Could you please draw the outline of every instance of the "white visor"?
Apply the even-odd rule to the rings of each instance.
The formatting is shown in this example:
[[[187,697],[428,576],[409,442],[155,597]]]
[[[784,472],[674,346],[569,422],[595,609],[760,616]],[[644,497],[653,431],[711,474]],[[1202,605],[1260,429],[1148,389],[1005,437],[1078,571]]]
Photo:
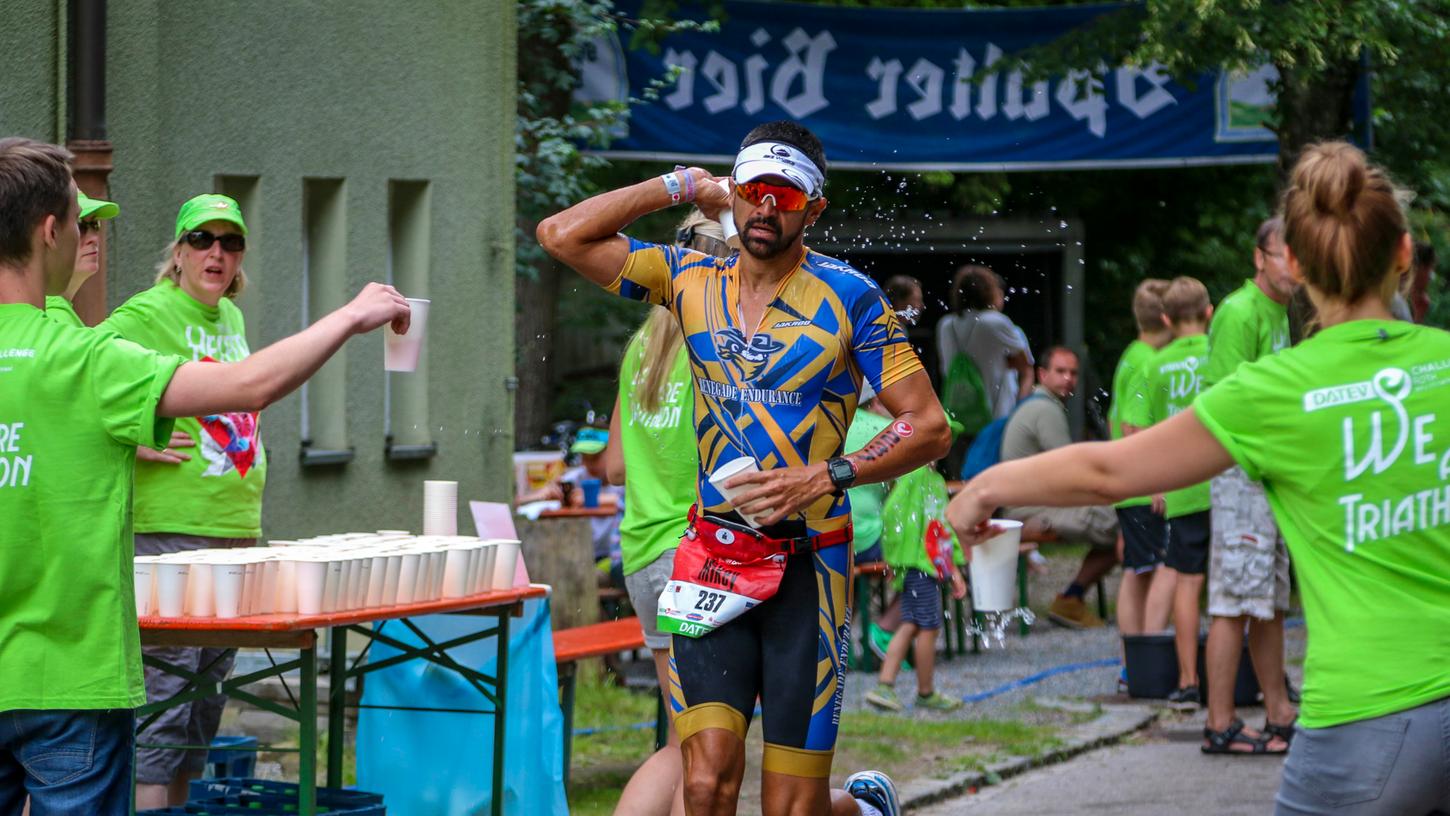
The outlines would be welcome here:
[[[779,142],[763,141],[742,148],[738,154],[731,175],[737,183],[744,183],[768,176],[782,177],[804,191],[813,199],[820,197],[823,191],[824,175],[814,162],[801,151],[793,146]]]

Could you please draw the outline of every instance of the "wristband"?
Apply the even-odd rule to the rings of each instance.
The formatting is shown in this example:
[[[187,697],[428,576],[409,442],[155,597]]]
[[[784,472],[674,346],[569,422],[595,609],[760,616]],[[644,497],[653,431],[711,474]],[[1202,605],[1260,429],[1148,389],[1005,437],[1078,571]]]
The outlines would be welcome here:
[[[673,203],[680,203],[683,199],[680,182],[676,174],[672,172],[663,175],[660,177]]]
[[[684,180],[684,201],[691,202],[695,199],[696,193],[695,180],[693,175],[686,170],[681,173]]]

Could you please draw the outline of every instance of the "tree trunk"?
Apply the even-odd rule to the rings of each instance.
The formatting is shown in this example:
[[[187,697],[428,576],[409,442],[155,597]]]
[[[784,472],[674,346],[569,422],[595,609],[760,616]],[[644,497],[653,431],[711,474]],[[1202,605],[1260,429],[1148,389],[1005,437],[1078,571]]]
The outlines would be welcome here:
[[[519,275],[517,279],[517,300],[515,325],[518,384],[515,402],[516,445],[521,449],[534,446],[549,429],[551,414],[550,405],[553,395],[553,354],[561,269],[551,258],[533,264],[534,276]],[[533,227],[531,223],[524,234],[533,236]]]
[[[1350,138],[1353,127],[1353,98],[1360,71],[1360,63],[1355,60],[1344,60],[1317,70],[1308,67],[1277,65],[1280,76],[1277,107],[1278,114],[1279,168],[1282,177],[1286,178],[1303,148],[1315,141]]]

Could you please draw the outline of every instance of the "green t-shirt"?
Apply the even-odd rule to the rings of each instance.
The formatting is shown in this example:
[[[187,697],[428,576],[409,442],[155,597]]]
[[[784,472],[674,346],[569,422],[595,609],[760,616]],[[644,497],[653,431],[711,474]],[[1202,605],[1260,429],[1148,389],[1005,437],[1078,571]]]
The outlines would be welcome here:
[[[1172,417],[1190,406],[1202,387],[1201,369],[1207,356],[1207,336],[1200,334],[1175,338],[1146,361],[1142,389],[1125,405],[1122,421],[1135,426],[1145,428]],[[1170,519],[1210,509],[1210,489],[1208,481],[1182,489],[1165,493],[1166,517]],[[1173,455],[1168,450],[1163,455]]]
[[[896,585],[901,587],[906,569],[913,568],[929,575],[935,575],[935,569],[926,551],[925,538],[928,525],[933,518],[942,520],[953,541],[953,559],[959,566],[965,563],[960,543],[949,525],[945,523],[944,512],[950,500],[944,478],[930,465],[917,469],[896,480],[887,497],[882,510],[883,529],[881,537],[884,561],[896,572]]]
[[[133,588],[133,548],[130,498],[136,446],[158,445],[170,436],[172,422],[155,415],[160,398],[181,360],[102,334],[61,326],[29,304],[0,305],[0,537],[0,710],[133,708],[146,702]]]
[[[1306,727],[1321,728],[1398,712],[1450,696],[1450,333],[1400,322],[1366,320],[1331,326],[1297,346],[1245,366],[1197,399],[1195,414],[1250,477],[1261,480],[1298,574],[1309,633],[1301,721]]]
[[[855,552],[859,553],[880,541],[882,530],[882,508],[887,492],[887,485],[883,481],[852,487],[847,491],[851,509]],[[858,408],[846,435],[844,449],[846,453],[854,453],[862,449],[893,421],[889,418]]]
[[[1201,374],[1204,388],[1208,388],[1232,374],[1240,364],[1276,353],[1289,346],[1289,328],[1286,307],[1273,301],[1251,280],[1247,280],[1244,285],[1224,298],[1215,311],[1208,334],[1208,358]]]
[[[1112,385],[1112,400],[1109,413],[1109,429],[1112,440],[1122,438],[1123,415],[1127,404],[1144,391],[1143,377],[1146,363],[1157,352],[1152,346],[1135,338],[1123,351],[1114,373]],[[1126,507],[1150,504],[1150,497],[1136,497],[1118,503],[1116,507]]]
[[[192,458],[178,465],[140,461],[136,467],[135,504],[135,531],[142,533],[175,533],[226,538],[255,538],[261,535],[261,507],[266,474],[266,459],[259,432],[258,413],[231,413],[201,417],[178,418],[176,428],[191,435],[196,447],[185,450]],[[238,362],[249,355],[242,313],[230,299],[223,298],[217,307],[209,307],[193,299],[172,281],[165,280],[125,301],[98,327],[150,349],[196,361]]]
[[[45,298],[45,316],[64,326],[79,328],[86,328],[85,324],[79,317],[71,303],[61,296],[52,295]]]
[[[666,380],[657,411],[646,414],[633,397],[639,379],[645,343],[638,333],[625,350],[620,372],[621,442],[626,470],[624,516],[619,528],[623,571],[627,576],[645,567],[677,545],[687,523],[689,509],[695,501],[698,458],[693,412],[694,395],[686,348],[681,344]]]

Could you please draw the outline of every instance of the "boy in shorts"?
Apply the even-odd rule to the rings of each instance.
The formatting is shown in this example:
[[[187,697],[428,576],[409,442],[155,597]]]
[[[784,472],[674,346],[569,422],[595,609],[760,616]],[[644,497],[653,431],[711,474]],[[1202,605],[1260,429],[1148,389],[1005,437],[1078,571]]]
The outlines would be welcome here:
[[[898,712],[904,709],[894,690],[894,683],[909,649],[913,654],[917,683],[915,707],[950,712],[963,706],[960,700],[942,694],[934,688],[934,666],[938,636],[944,618],[938,571],[924,546],[927,536],[944,533],[951,543],[953,557],[944,581],[950,583],[954,599],[965,597],[966,583],[957,566],[963,552],[942,515],[949,499],[943,478],[932,467],[924,467],[898,480],[883,508],[882,555],[899,579],[900,622],[891,639],[878,676],[878,686],[864,697],[874,707]]]
[[[1139,429],[1165,420],[1189,408],[1201,387],[1201,370],[1207,358],[1207,328],[1213,310],[1206,287],[1198,279],[1182,276],[1174,279],[1163,294],[1163,320],[1174,338],[1144,364],[1143,390],[1128,406],[1122,422]],[[1197,657],[1199,626],[1199,598],[1207,573],[1210,533],[1210,485],[1206,482],[1153,497],[1153,508],[1161,508],[1168,523],[1168,539],[1163,570],[1176,575],[1173,605],[1175,646],[1179,667],[1179,686],[1168,698],[1174,705],[1197,706],[1200,702]]]

